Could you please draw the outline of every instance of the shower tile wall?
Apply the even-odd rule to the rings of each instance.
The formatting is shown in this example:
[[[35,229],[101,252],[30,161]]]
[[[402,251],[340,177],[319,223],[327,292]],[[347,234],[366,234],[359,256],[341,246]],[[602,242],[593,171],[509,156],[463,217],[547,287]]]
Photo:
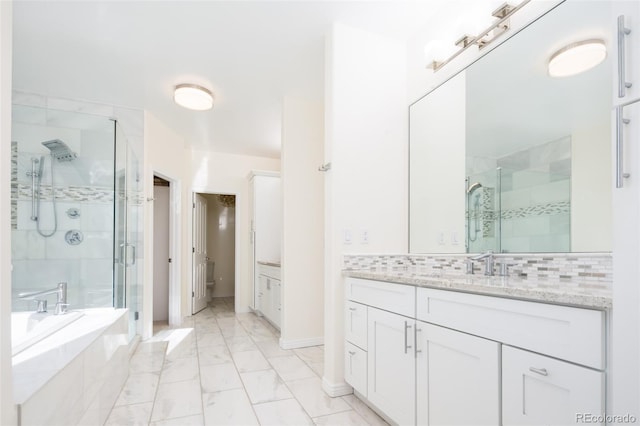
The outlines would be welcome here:
[[[14,310],[34,309],[33,302],[15,301],[15,294],[24,291],[52,288],[60,281],[67,281],[69,285],[68,299],[73,308],[101,306],[113,306],[113,234],[114,230],[113,181],[113,132],[104,133],[100,123],[113,127],[109,118],[116,117],[139,161],[143,158],[143,136],[144,120],[142,111],[99,104],[46,97],[14,90],[13,101],[12,191],[12,247]],[[55,162],[55,183],[59,229],[50,239],[39,236],[35,229],[35,222],[31,221],[31,178],[25,174],[31,170],[31,157],[44,155],[46,159],[42,187],[42,205],[43,229],[48,229],[52,221],[50,159],[49,151],[40,143],[50,139],[62,139],[79,157],[71,162]],[[81,229],[85,240],[75,247],[66,243],[64,237],[69,229]],[[72,123],[81,116],[94,118],[96,126],[84,126],[86,130],[70,129]],[[142,272],[143,249],[139,247],[136,261],[138,278]],[[70,208],[79,208],[81,217],[72,220],[65,212]]]
[[[502,250],[509,252],[571,252],[570,220],[571,206],[571,137],[566,137],[497,159],[497,165],[502,168],[502,191],[501,204]]]
[[[86,307],[112,306],[113,230],[113,132],[73,130],[35,124],[14,123],[12,134],[18,149],[17,162],[13,171],[17,177],[17,189],[13,195],[17,218],[12,238],[13,288],[14,293],[55,287],[58,282],[65,281],[69,283],[68,302],[75,308]],[[32,209],[32,179],[26,174],[32,170],[31,158],[44,157],[40,210],[41,230],[48,234],[54,229],[51,177],[51,155],[40,142],[55,138],[63,140],[79,156],[71,162],[54,162],[54,180],[56,192],[57,231],[50,237],[46,238],[38,234],[35,221],[31,221]],[[65,240],[65,233],[71,230],[81,230],[85,238],[79,245],[70,245]],[[14,300],[14,310],[31,310],[34,302]],[[78,209],[80,216],[72,219],[66,212],[70,209]],[[109,125],[108,120],[102,119],[105,125]]]

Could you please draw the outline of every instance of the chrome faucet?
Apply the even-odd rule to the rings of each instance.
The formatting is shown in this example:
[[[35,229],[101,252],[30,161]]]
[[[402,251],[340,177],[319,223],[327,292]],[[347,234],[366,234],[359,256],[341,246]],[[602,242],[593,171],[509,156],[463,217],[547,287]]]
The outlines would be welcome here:
[[[47,313],[47,300],[40,298],[51,294],[57,294],[57,301],[53,314],[58,315],[67,313],[68,306],[67,299],[67,282],[62,282],[58,283],[57,287],[52,289],[34,292],[21,293],[17,295],[19,299],[34,300],[37,302],[37,313]]]
[[[475,256],[467,258],[467,274],[473,274],[473,261],[484,260],[484,275],[489,276],[494,276],[494,252],[490,250],[486,252]]]

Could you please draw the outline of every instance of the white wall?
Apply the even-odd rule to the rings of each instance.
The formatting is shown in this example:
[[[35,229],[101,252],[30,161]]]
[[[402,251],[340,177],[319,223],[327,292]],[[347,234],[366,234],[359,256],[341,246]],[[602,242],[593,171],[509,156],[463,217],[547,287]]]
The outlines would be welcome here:
[[[154,173],[170,181],[173,201],[170,207],[178,225],[170,235],[170,247],[177,241],[178,252],[171,252],[172,262],[170,266],[170,273],[176,286],[170,288],[170,300],[169,321],[173,323],[179,322],[182,317],[190,315],[191,290],[190,279],[190,262],[191,258],[190,239],[186,237],[190,232],[190,222],[185,218],[190,218],[191,208],[189,180],[190,166],[189,152],[185,148],[184,139],[170,129],[146,110],[144,116],[144,173],[146,198],[153,198],[153,177]],[[144,299],[143,304],[144,338],[151,336],[153,313],[153,263],[147,260],[144,264]],[[146,201],[144,208],[144,236],[145,258],[149,260],[153,259],[153,203]],[[172,301],[180,301],[180,308],[172,309]]]
[[[154,186],[153,191],[154,197],[153,208],[154,212],[153,235],[154,240],[153,253],[153,321],[167,321],[169,316],[169,279],[170,265],[167,260],[170,258],[169,252],[170,234],[170,217],[169,213],[170,205],[170,186]]]
[[[214,271],[216,283],[212,297],[233,297],[235,293],[235,235],[236,231],[235,222],[235,207],[226,207],[218,200],[218,196],[214,194],[203,194],[207,200],[207,236],[206,240],[208,257],[215,262],[215,266]]]
[[[325,360],[324,389],[332,395],[349,392],[350,388],[343,383],[343,321],[344,297],[341,270],[343,253],[407,252],[407,130],[408,114],[406,88],[406,45],[336,23],[327,40],[325,58],[325,161],[332,161],[332,169],[325,174],[325,265]],[[352,232],[352,244],[343,245],[343,235],[346,229]],[[363,231],[368,231],[368,244],[361,241]]]
[[[0,187],[0,425],[11,425],[16,423],[16,415],[12,391],[11,334],[11,244],[10,191],[11,161],[11,123],[12,69],[12,1],[1,1],[0,6],[0,159],[0,182],[4,183]]]
[[[465,73],[460,73],[446,84],[446,90],[439,88],[410,107],[410,174],[411,178],[410,195],[410,250],[414,253],[465,253],[465,202],[464,191],[465,169],[465,147],[466,139],[465,124],[466,84]]]
[[[282,295],[283,307],[281,331],[281,342],[284,347],[303,346],[321,343],[324,332],[323,312],[324,308],[324,174],[318,171],[318,166],[323,163],[324,128],[324,114],[323,105],[300,99],[285,97],[283,104],[282,145],[281,157],[282,162],[283,214],[282,258]]]
[[[597,166],[603,164],[611,164],[611,126],[608,120],[603,123],[592,123],[592,127],[575,130],[572,134],[571,157],[571,251],[578,252],[592,252],[611,251],[613,242],[612,231],[613,216],[612,207],[612,176],[610,168]]]
[[[236,312],[247,312],[251,303],[252,293],[249,262],[250,256],[249,228],[250,224],[248,204],[249,185],[248,176],[251,170],[257,170],[280,171],[280,159],[193,150],[191,154],[191,176],[190,180],[193,192],[232,194],[236,194],[236,263],[236,293],[235,306]],[[191,273],[189,269],[187,281],[190,282]],[[191,218],[185,220],[190,228]],[[188,234],[185,239],[190,242],[191,238]]]

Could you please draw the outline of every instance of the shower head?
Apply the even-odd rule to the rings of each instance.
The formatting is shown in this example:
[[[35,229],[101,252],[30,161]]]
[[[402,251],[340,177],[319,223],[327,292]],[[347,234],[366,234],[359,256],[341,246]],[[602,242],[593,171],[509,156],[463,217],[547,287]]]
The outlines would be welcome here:
[[[58,139],[46,141],[41,143],[51,151],[51,155],[59,161],[70,161],[76,158],[77,154],[72,151],[64,142]]]
[[[476,190],[482,187],[482,184],[478,182],[475,182],[468,187],[467,192],[469,195],[475,191]]]

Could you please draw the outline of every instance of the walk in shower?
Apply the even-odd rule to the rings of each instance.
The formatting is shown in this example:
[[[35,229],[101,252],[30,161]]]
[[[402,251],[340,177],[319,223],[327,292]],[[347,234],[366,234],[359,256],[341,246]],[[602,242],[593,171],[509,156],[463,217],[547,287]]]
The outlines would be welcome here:
[[[119,122],[104,116],[32,106],[13,105],[11,201],[13,311],[35,311],[37,307],[33,298],[20,298],[21,294],[54,288],[61,282],[67,283],[67,301],[70,310],[111,307],[129,309],[130,321],[129,334],[131,339],[137,332],[137,320],[141,314],[141,253],[142,187],[138,159]]]

